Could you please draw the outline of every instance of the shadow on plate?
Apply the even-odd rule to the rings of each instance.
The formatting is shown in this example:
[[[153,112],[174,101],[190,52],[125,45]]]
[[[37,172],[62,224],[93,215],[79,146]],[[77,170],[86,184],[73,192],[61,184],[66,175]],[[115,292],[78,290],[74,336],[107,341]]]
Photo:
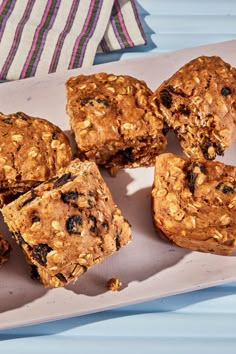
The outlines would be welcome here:
[[[3,221],[2,214],[0,217],[0,228],[1,232],[4,236],[11,244],[12,248],[9,261],[1,267],[0,272],[0,313],[24,306],[25,305],[45,295],[48,290],[43,288],[43,286],[30,278],[30,270],[20,249],[11,237],[7,228]]]

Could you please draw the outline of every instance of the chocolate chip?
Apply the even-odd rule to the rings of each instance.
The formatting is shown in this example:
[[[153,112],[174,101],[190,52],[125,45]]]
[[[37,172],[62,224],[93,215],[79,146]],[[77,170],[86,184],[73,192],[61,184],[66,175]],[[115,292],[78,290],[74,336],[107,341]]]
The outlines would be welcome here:
[[[71,215],[66,221],[66,228],[69,234],[76,234],[80,235],[81,233],[81,228],[83,221],[81,217],[82,216],[76,215]]]
[[[69,181],[74,179],[75,177],[74,178],[70,172],[68,173],[66,173],[59,177],[54,183],[53,188],[56,188],[61,186]]]
[[[78,198],[79,194],[77,191],[69,191],[61,194],[61,198],[64,203],[68,203],[72,200],[76,200]]]
[[[35,245],[32,249],[32,255],[33,257],[40,265],[45,266],[46,266],[47,262],[47,254],[53,249],[46,244],[43,244],[39,243],[41,244]]]
[[[232,93],[230,88],[226,86],[222,88],[221,91],[221,95],[223,96],[227,96],[231,94]]]
[[[132,162],[134,162],[133,151],[133,147],[129,147],[123,150],[120,150],[119,153],[121,154],[125,161]]]
[[[54,275],[61,281],[65,283],[67,282],[66,278],[65,277],[62,273],[58,273]]]
[[[165,89],[161,91],[160,94],[161,103],[168,109],[170,109],[172,104],[172,96],[168,90],[166,89]]]
[[[20,206],[20,208],[22,208],[26,205],[33,201],[37,196],[37,195],[34,190],[35,189],[31,189],[31,197],[30,197],[22,202]]]

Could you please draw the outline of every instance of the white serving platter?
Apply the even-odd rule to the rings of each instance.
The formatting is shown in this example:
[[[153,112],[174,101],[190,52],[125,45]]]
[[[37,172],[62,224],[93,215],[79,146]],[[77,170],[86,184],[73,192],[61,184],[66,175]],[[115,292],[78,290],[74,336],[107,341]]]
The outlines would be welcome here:
[[[103,175],[113,195],[114,199],[132,225],[132,242],[115,254],[106,259],[104,263],[93,267],[75,283],[64,288],[52,289],[44,289],[42,285],[30,278],[28,267],[20,250],[9,237],[6,226],[1,223],[0,230],[11,242],[13,249],[9,262],[0,269],[0,329],[31,324],[86,314],[107,309],[194,290],[236,280],[236,259],[235,255],[228,257],[201,253],[179,248],[160,239],[152,224],[150,201],[151,186],[153,181],[153,168],[136,168],[138,169],[120,171],[116,178],[112,178],[103,170]],[[69,125],[65,110],[65,82],[68,77],[81,73],[88,74],[103,71],[118,74],[128,74],[144,80],[153,90],[181,66],[190,60],[201,55],[218,55],[231,64],[236,66],[236,41],[230,41],[221,43],[157,55],[149,55],[140,58],[106,64],[49,75],[42,77],[7,83],[0,85],[0,111],[6,113],[22,111],[30,115],[46,118],[59,126],[69,134]],[[117,277],[123,282],[123,289],[119,292],[108,291],[106,287],[107,282],[110,277]],[[236,143],[225,154],[221,160],[229,164],[236,165]],[[172,137],[167,150],[181,155],[181,150]]]

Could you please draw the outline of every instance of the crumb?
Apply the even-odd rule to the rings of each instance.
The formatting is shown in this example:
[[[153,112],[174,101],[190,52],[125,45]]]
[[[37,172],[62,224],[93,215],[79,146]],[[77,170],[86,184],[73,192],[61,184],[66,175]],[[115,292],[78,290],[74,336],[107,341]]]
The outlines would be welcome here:
[[[107,284],[108,289],[114,291],[120,291],[122,286],[122,285],[121,281],[117,278],[113,278],[109,279],[109,280]]]

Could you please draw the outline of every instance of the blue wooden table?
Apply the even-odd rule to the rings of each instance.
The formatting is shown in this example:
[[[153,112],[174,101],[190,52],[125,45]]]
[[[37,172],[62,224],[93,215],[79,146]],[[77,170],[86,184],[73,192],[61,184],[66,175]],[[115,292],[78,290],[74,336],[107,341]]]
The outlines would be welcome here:
[[[236,283],[228,284],[121,308],[84,316],[26,327],[0,331],[0,354],[34,353],[44,354],[49,353],[96,353],[107,354],[134,353],[187,354],[212,353],[216,354],[229,353],[236,353]],[[138,47],[124,51],[114,53],[97,55],[95,63],[101,63],[157,53],[232,39],[236,39],[236,0],[138,0],[139,9],[148,41],[147,46]]]

